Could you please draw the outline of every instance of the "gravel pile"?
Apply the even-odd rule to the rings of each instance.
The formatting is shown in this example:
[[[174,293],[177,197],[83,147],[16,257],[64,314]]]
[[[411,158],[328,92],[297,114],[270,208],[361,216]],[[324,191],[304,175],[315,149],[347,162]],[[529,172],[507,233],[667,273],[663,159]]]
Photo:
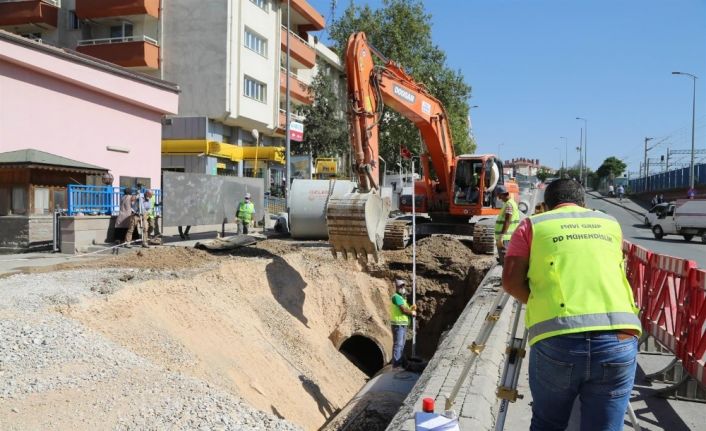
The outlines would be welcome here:
[[[114,268],[99,270],[83,270],[13,276],[2,280],[0,287],[0,429],[113,429],[228,430],[297,430],[301,429],[272,415],[253,409],[231,394],[200,380],[167,370],[93,332],[60,312],[67,312],[87,298],[106,297],[128,283],[143,279],[142,271]],[[153,272],[145,277],[156,278]],[[165,272],[165,277],[174,276]]]

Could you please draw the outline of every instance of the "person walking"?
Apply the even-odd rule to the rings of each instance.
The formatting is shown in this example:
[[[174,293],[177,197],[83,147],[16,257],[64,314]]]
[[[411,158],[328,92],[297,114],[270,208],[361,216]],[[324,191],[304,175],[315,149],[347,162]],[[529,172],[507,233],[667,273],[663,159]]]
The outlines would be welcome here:
[[[133,204],[135,199],[132,193],[132,189],[128,187],[124,189],[124,194],[121,200],[120,209],[115,224],[115,241],[120,242],[121,240],[125,243],[125,247],[130,248],[130,243],[132,236],[132,231],[134,228],[133,219]],[[128,230],[129,232],[129,240],[128,237]]]
[[[609,195],[610,197],[614,197],[615,193],[613,184],[610,184],[608,188]]]
[[[617,190],[619,201],[622,202],[624,196],[625,190],[623,185],[622,184],[618,186]]]
[[[242,227],[241,233],[248,234],[248,227],[250,226],[255,210],[254,204],[251,201],[251,197],[250,193],[245,193],[244,198],[239,204],[238,209],[236,213],[236,217],[239,221],[239,223]]]
[[[157,208],[156,197],[150,189],[145,192],[146,207],[146,211],[148,231],[147,232],[148,238],[156,238],[161,237],[159,226],[159,215],[157,212]]]
[[[504,289],[511,295],[527,305],[525,318],[530,348],[529,383],[533,401],[530,431],[565,430],[576,396],[581,398],[581,430],[621,430],[636,372],[637,340],[642,331],[630,286],[626,278],[621,244],[623,235],[619,224],[611,215],[584,208],[584,189],[576,181],[558,179],[546,188],[544,199],[549,211],[523,220],[509,243],[502,279]]]
[[[391,296],[390,315],[393,339],[392,362],[392,367],[401,367],[403,364],[403,352],[406,340],[407,329],[411,321],[410,317],[416,317],[416,305],[410,306],[406,299],[407,290],[406,289],[406,281],[399,279],[394,280],[395,293]]]
[[[520,217],[520,212],[516,202],[511,196],[504,185],[498,185],[495,189],[499,198],[505,203],[497,217],[495,225],[495,239],[498,252],[498,258],[500,265],[503,265],[506,248],[507,244],[518,225]]]

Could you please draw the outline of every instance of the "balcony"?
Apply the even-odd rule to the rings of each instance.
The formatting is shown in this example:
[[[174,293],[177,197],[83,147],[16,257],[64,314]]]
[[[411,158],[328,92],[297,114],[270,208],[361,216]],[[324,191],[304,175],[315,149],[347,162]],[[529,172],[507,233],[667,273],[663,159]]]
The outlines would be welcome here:
[[[308,91],[309,87],[294,74],[290,73],[289,87],[290,93],[290,97],[296,101],[303,104],[309,104],[314,103]],[[280,91],[283,95],[286,91],[286,70],[282,67],[280,70]]]
[[[310,69],[315,66],[316,58],[316,50],[303,39],[289,30],[290,53],[291,59],[295,61],[305,68]],[[281,48],[284,53],[287,49],[287,31],[286,27],[282,26],[281,33]]]
[[[77,51],[124,67],[135,68],[139,68],[147,70],[155,70],[159,69],[159,47],[157,41],[146,36],[126,36],[123,37],[83,40],[78,42]]]
[[[30,24],[34,24],[43,27],[57,27],[59,5],[57,0],[22,0],[9,2],[5,1],[0,2],[0,26],[20,26]]]
[[[286,110],[284,109],[280,109],[279,112],[279,119],[278,128],[282,130],[283,132],[286,128]],[[302,123],[303,123],[305,117],[299,115],[292,112],[290,112],[290,121],[296,121]]]
[[[159,17],[159,0],[76,0],[75,12],[78,17],[82,19],[94,19],[115,17],[141,15],[148,15],[158,19]]]
[[[317,31],[325,28],[325,21],[323,16],[305,0],[290,0],[293,11],[300,15],[304,22],[300,23],[296,23],[299,25],[299,30],[306,32],[311,31]],[[282,3],[287,3],[287,0],[282,0]]]

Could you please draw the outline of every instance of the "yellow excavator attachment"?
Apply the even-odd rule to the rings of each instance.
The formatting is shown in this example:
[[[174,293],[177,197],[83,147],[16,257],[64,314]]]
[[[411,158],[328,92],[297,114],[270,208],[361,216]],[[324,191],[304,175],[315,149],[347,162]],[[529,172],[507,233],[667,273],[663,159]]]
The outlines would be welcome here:
[[[377,192],[362,193],[352,192],[337,198],[331,198],[327,206],[326,217],[329,240],[334,258],[340,252],[346,260],[349,256],[367,260],[369,253],[377,262],[378,258],[378,251],[382,249],[384,233],[390,206]]]

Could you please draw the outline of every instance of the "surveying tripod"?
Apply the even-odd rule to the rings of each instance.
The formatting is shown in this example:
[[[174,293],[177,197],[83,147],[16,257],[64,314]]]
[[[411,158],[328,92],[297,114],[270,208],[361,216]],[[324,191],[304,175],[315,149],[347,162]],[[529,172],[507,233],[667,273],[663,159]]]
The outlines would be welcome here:
[[[496,422],[495,431],[503,431],[505,422],[510,402],[515,402],[518,398],[520,399],[524,397],[518,393],[517,388],[521,370],[522,362],[526,352],[526,347],[528,336],[527,328],[523,329],[523,334],[521,338],[517,337],[517,333],[521,318],[523,305],[515,299],[514,304],[516,308],[513,323],[510,342],[506,351],[507,356],[502,377],[497,392],[497,396],[501,399],[500,406]],[[627,412],[631,424],[635,431],[642,431],[631,404],[628,401]]]

